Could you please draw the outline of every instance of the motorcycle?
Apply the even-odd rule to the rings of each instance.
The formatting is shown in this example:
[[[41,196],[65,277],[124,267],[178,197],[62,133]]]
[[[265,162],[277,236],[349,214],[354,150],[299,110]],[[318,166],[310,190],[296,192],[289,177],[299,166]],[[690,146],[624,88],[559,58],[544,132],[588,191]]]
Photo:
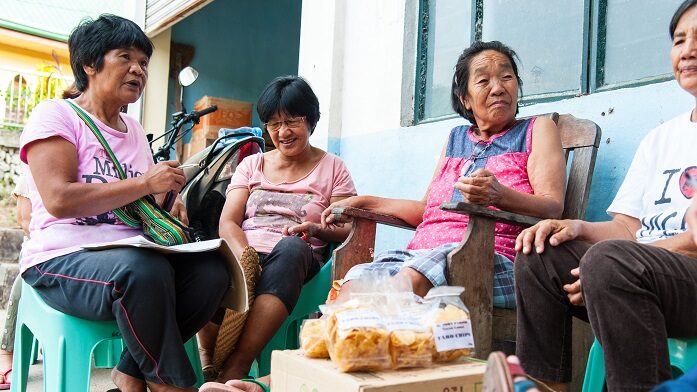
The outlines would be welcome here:
[[[186,182],[180,193],[186,207],[190,226],[193,230],[195,240],[200,241],[218,238],[218,226],[225,199],[225,192],[232,176],[238,165],[244,158],[250,155],[263,152],[265,147],[261,129],[256,127],[244,127],[236,129],[221,128],[217,139],[209,146],[189,158],[180,165],[186,177]],[[166,138],[164,144],[153,155],[156,162],[168,160],[177,142],[192,130],[193,126],[199,122],[201,117],[216,111],[217,107],[213,105],[198,111],[187,113],[184,107],[181,112],[172,113],[171,128],[161,136],[150,141],[151,149],[153,142],[162,137]],[[179,82],[183,88],[194,82],[198,74],[192,67],[186,67],[179,73]],[[165,199],[165,208],[171,207],[175,194]],[[186,125],[190,125],[183,133],[181,129]]]

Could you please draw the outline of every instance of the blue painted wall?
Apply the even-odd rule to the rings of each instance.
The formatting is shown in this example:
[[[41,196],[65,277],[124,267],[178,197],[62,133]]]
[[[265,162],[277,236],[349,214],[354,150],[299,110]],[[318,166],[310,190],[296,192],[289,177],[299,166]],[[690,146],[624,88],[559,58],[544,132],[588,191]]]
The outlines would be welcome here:
[[[694,98],[684,91],[673,80],[635,88],[621,89],[553,102],[522,107],[520,117],[554,111],[592,120],[602,128],[602,141],[599,151],[590,196],[587,219],[595,221],[610,219],[605,212],[618,189],[632,159],[635,150],[643,136],[654,127],[694,107]],[[408,127],[357,134],[351,130],[342,129],[343,138],[339,141],[330,139],[328,146],[334,146],[340,142],[340,152],[355,181],[359,194],[372,194],[390,197],[417,199],[422,199],[435,167],[437,158],[451,128],[467,122],[460,118]],[[405,245],[414,233],[381,226],[378,232],[376,251]]]
[[[274,77],[287,74],[296,74],[298,69],[301,9],[303,2],[295,0],[276,0],[271,3],[251,0],[218,0],[208,5],[196,13],[175,25],[172,29],[172,42],[195,46],[195,54],[191,65],[199,71],[199,77],[193,85],[184,90],[184,106],[191,111],[194,102],[205,95],[242,100],[255,103],[264,86]],[[173,81],[170,81],[168,101],[168,120],[173,111],[175,102]],[[260,125],[255,108],[253,108],[253,125]]]

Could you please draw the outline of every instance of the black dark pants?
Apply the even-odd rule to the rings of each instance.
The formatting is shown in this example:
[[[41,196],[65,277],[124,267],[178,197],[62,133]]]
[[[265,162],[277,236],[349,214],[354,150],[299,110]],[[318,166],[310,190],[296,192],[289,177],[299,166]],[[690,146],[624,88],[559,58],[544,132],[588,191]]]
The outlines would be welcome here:
[[[211,317],[218,308],[229,283],[229,277],[224,260],[216,253],[165,255],[150,250],[129,248],[118,248],[101,251],[81,251],[52,259],[24,272],[23,279],[37,290],[48,305],[64,313],[90,320],[107,320],[115,318],[127,347],[118,366],[119,370],[134,377],[160,384],[189,387],[195,383],[195,376],[183,346]]]
[[[318,273],[321,267],[322,256],[312,250],[308,244],[297,236],[289,236],[280,240],[269,254],[260,254],[260,262],[262,269],[259,280],[256,285],[256,296],[263,294],[270,294],[279,298],[284,304],[290,315],[297,302],[303,285]]]
[[[656,247],[623,240],[608,240],[592,246],[581,241],[573,241],[553,247],[547,243],[543,254],[517,255],[515,266],[517,313],[517,352],[523,366],[532,376],[553,381],[568,382],[571,378],[571,321],[572,315],[589,322],[604,351],[608,387],[610,391],[647,391],[660,382],[671,378],[667,344],[667,337],[697,337],[697,260]],[[568,271],[580,265],[584,307],[572,306],[561,286],[575,281]]]

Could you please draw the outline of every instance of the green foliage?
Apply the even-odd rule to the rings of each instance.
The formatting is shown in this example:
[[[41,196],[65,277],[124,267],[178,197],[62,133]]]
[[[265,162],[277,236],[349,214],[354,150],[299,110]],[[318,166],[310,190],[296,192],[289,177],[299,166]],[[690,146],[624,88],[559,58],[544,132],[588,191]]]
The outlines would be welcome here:
[[[26,77],[22,75],[17,75],[10,83],[5,92],[6,112],[6,122],[17,124],[24,124],[28,118],[36,104],[44,100],[61,97],[62,93],[66,86],[59,69],[55,65],[37,64],[37,70],[41,74],[37,77],[33,91]]]
[[[30,87],[25,77],[21,75],[17,75],[10,83],[5,92],[6,112],[6,121],[13,123],[25,123],[31,111],[35,105]]]
[[[34,92],[34,99],[37,103],[47,99],[60,98],[66,86],[57,67],[53,65],[37,65],[37,69],[43,76],[39,76],[37,87]],[[49,74],[46,77],[45,74]]]

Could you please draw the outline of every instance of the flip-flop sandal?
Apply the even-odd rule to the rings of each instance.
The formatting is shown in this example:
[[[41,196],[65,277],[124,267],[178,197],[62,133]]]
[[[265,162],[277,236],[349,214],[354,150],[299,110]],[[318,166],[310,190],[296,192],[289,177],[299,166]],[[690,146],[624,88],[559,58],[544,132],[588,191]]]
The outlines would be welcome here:
[[[2,376],[2,381],[0,384],[0,390],[9,390],[11,386],[11,379],[8,375],[12,372],[12,368],[9,369],[2,373],[0,373],[1,378]]]
[[[264,392],[270,392],[270,386],[256,379],[252,378],[244,378],[239,381],[248,382],[250,382],[255,384],[261,387],[262,388]]]
[[[240,389],[235,387],[216,382],[209,382],[204,384],[199,388],[199,392],[229,392],[238,390]],[[258,385],[262,388],[264,392],[270,392],[270,387],[264,383],[255,379],[251,378],[245,378],[240,380],[244,382],[250,382]]]
[[[531,381],[520,365],[507,362],[506,355],[501,352],[493,352],[488,356],[487,367],[484,376],[484,383],[483,387],[485,392],[523,392],[537,387],[535,383]],[[527,379],[518,381],[512,381],[516,378],[521,376]]]

